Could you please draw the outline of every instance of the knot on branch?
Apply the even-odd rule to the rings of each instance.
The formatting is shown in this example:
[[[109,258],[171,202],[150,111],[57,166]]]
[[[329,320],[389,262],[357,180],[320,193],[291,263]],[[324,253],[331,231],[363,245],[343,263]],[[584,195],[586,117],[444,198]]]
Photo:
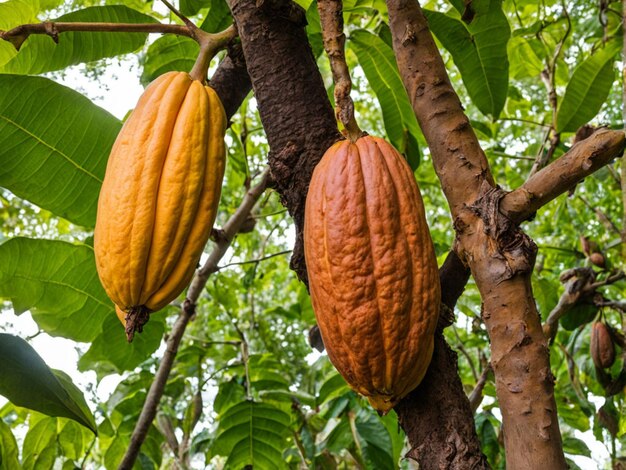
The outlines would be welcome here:
[[[492,244],[492,251],[494,255],[499,257],[505,261],[506,271],[500,280],[509,279],[517,274],[530,273],[534,265],[537,251],[537,247],[530,237],[524,233],[514,221],[501,213],[500,208],[500,202],[507,193],[498,186],[493,187],[484,182],[481,191],[481,195],[468,209],[483,221],[483,230]]]

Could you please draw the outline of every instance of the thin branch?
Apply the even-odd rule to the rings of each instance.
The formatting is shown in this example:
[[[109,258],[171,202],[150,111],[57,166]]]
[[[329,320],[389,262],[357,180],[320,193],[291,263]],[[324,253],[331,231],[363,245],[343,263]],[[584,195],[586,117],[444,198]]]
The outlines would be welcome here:
[[[540,208],[559,195],[575,186],[582,179],[621,155],[626,145],[626,138],[624,132],[601,129],[588,138],[576,144],[564,155],[528,179],[522,186],[503,197],[500,203],[500,212],[517,222],[523,221],[529,218]]]
[[[257,264],[263,261],[279,256],[291,253],[294,250],[285,250],[280,252],[279,252],[268,255],[257,259],[244,261],[240,262],[235,262],[229,263],[225,265],[217,267],[217,270],[221,270],[225,268],[238,265],[253,264],[253,263]]]
[[[189,322],[195,313],[195,304],[206,284],[211,273],[215,272],[219,262],[228,249],[239,229],[266,188],[269,180],[269,174],[266,170],[258,184],[248,191],[239,207],[222,228],[222,235],[202,268],[195,275],[190,285],[187,296],[179,315],[168,337],[167,346],[147,395],[144,405],[131,437],[129,446],[120,465],[118,470],[130,470],[134,464],[154,418],[175,358],[184,332]]]
[[[492,371],[491,365],[488,365],[482,372],[474,388],[468,397],[470,404],[471,409],[474,414],[482,402],[483,398],[483,391],[489,377],[489,375]]]
[[[58,34],[66,32],[115,32],[150,33],[173,34],[186,37],[195,38],[194,33],[187,26],[174,24],[150,23],[116,23],[82,22],[43,22],[41,23],[20,25],[7,31],[0,31],[0,39],[11,42],[18,51],[21,46],[28,38],[32,34],[44,34],[49,36],[58,44]]]
[[[342,0],[318,0],[318,9],[320,17],[324,49],[329,57],[333,78],[335,84],[334,93],[337,117],[343,124],[347,132],[347,137],[354,142],[363,134],[356,122],[354,115],[354,104],[350,96],[351,86],[352,85],[349,70],[346,62],[344,49],[345,43],[345,35],[343,31]]]
[[[608,216],[605,212],[603,212],[600,208],[594,207],[582,196],[578,195],[578,199],[588,208],[594,212],[598,218],[604,225],[606,228],[615,232],[619,235],[621,235],[621,231],[615,224]]]

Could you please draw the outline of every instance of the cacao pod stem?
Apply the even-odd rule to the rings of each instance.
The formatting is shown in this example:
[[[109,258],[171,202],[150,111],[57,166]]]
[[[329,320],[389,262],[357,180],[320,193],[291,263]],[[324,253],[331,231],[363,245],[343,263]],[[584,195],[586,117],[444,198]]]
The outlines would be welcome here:
[[[144,325],[148,322],[150,310],[143,306],[131,308],[127,313],[125,319],[125,330],[128,343],[132,342],[135,332],[141,333]]]

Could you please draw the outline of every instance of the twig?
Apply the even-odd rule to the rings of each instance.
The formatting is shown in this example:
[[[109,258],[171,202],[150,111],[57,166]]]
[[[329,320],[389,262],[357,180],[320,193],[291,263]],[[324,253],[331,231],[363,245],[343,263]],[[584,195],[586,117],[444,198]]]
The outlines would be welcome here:
[[[251,264],[255,263],[257,264],[263,261],[282,255],[291,253],[294,250],[285,250],[280,252],[279,252],[268,255],[257,259],[238,262],[234,262],[221,266],[217,267],[217,270],[221,270],[228,267],[239,265]]]
[[[477,408],[481,403],[483,399],[483,391],[486,384],[488,380],[489,375],[492,371],[491,365],[489,364],[483,370],[474,388],[468,397],[472,413],[476,413]]]
[[[0,31],[0,39],[11,42],[18,51],[21,46],[28,38],[32,34],[44,34],[49,36],[58,44],[58,34],[66,32],[120,32],[153,33],[172,34],[194,38],[194,34],[187,26],[174,24],[150,23],[116,23],[82,22],[47,22],[20,25],[7,31]]]
[[[346,62],[344,49],[345,43],[345,36],[343,29],[342,0],[319,0],[317,5],[320,16],[324,48],[329,58],[334,82],[335,83],[334,94],[337,118],[344,125],[348,138],[353,142],[363,135],[355,120],[354,113],[354,103],[350,97],[351,81],[349,70]]]
[[[145,402],[131,437],[129,446],[117,470],[130,470],[133,466],[152,422],[156,415],[157,408],[161,398],[183,335],[188,323],[195,313],[195,304],[206,284],[210,274],[216,271],[219,262],[226,252],[239,229],[266,188],[269,180],[269,173],[265,171],[258,184],[247,192],[240,206],[224,226],[222,230],[222,235],[204,265],[195,275],[190,285],[185,302],[167,340],[167,346],[147,395]]]
[[[606,228],[615,232],[619,235],[621,235],[621,231],[615,224],[608,216],[607,214],[600,209],[592,206],[582,195],[577,195],[578,199],[582,201],[585,206],[594,212],[600,221],[604,224]]]

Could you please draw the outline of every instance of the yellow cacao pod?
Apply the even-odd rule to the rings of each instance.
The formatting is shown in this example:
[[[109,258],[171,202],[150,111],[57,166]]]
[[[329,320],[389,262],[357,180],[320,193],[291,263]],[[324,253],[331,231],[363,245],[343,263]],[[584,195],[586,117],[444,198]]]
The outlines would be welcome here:
[[[615,360],[615,348],[608,329],[604,323],[600,322],[594,322],[592,328],[590,342],[590,353],[595,366],[602,369],[606,369],[611,367]]]
[[[365,136],[355,142],[341,141],[331,147],[314,170],[306,202],[304,230],[304,247],[312,303],[327,352],[331,361],[352,388],[369,399],[372,406],[384,414],[420,383],[431,360],[440,301],[440,289],[436,257],[425,217],[423,202],[411,170],[401,155],[383,139]]]
[[[148,86],[120,132],[110,154],[99,198],[94,240],[97,271],[107,294],[117,306],[117,315],[133,319],[126,327],[130,340],[135,330],[140,331],[149,314],[162,308],[178,296],[191,280],[204,247],[209,237],[217,211],[225,163],[224,135],[227,121],[222,105],[214,90],[193,79],[186,72],[170,72],[161,76]]]

